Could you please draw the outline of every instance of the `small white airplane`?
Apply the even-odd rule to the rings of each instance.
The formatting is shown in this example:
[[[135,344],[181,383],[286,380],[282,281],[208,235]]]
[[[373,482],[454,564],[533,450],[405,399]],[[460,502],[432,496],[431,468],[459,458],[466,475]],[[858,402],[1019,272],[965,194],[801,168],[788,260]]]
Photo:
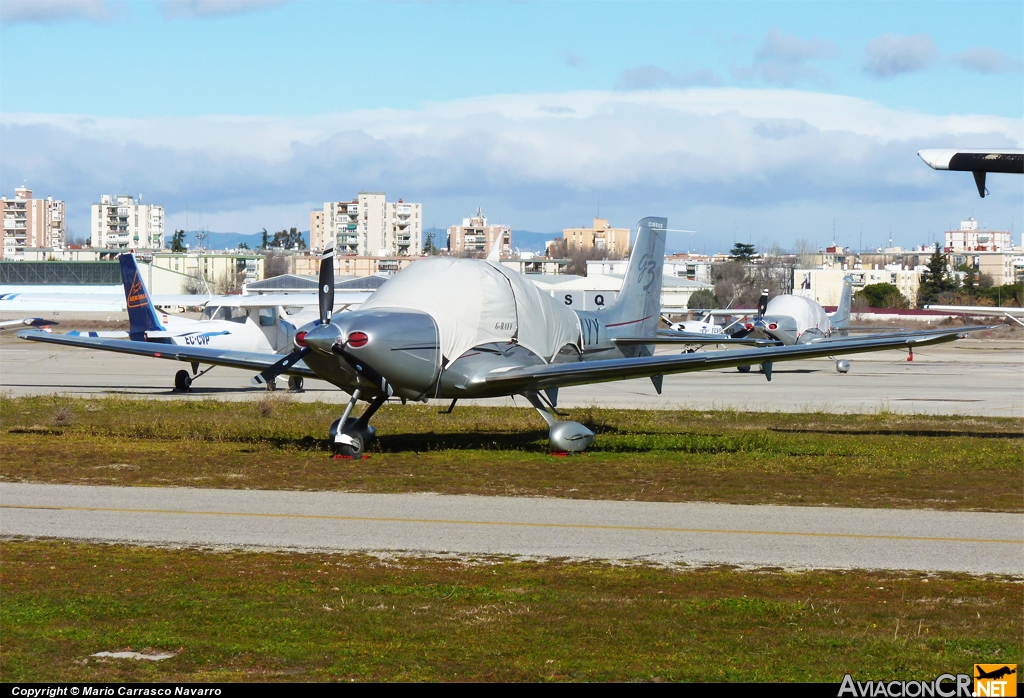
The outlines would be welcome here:
[[[132,253],[124,253],[119,258],[129,324],[129,331],[71,331],[66,336],[121,339],[246,352],[274,353],[292,350],[296,328],[315,320],[319,315],[317,294],[290,295],[285,297],[265,296],[234,296],[208,297],[201,319],[192,319],[157,311],[153,300],[146,287]],[[194,363],[192,376],[185,370],[178,370],[174,380],[175,390],[187,393],[193,381],[210,369],[200,372]],[[335,306],[343,310],[368,298],[370,293],[357,292],[349,294]],[[289,388],[301,391],[303,383],[302,376],[289,376]],[[267,388],[274,389],[277,385],[268,381]]]
[[[724,327],[715,323],[713,313],[708,310],[700,320],[690,319],[673,323],[664,314],[661,319],[668,325],[670,330],[674,332],[682,332],[703,335],[720,335],[726,337]]]

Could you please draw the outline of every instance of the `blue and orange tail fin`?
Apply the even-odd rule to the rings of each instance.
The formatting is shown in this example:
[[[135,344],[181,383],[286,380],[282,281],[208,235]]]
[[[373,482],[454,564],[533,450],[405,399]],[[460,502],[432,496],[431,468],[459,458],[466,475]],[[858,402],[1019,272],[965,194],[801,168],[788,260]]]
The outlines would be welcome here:
[[[166,329],[161,323],[151,299],[143,281],[132,252],[119,255],[120,268],[126,299],[126,306],[129,319],[129,338],[134,341],[146,341],[146,331],[162,331]]]

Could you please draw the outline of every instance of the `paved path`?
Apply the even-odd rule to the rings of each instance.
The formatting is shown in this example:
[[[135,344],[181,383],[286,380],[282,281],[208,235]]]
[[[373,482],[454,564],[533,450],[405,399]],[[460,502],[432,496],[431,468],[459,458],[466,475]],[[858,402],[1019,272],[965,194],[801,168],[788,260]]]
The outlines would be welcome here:
[[[730,505],[693,503],[656,503],[412,494],[363,494],[157,488],[130,488],[0,483],[0,534],[148,543],[298,549],[392,551],[510,555],[800,568],[874,568],[1024,575],[1024,514]]]
[[[730,409],[785,412],[814,411],[858,413],[888,410],[892,412],[1024,417],[1024,345],[1018,340],[969,340],[917,350],[913,363],[906,362],[906,352],[892,351],[852,356],[853,369],[846,375],[837,374],[829,358],[776,364],[771,384],[757,373],[740,374],[733,369],[665,376],[663,395],[657,394],[648,378],[562,389],[559,396],[561,407],[588,406],[659,409]],[[0,340],[0,390],[12,395],[53,394],[88,396],[117,394],[160,399],[183,399],[172,390],[174,372],[189,366],[180,362],[41,344],[7,337]],[[253,372],[218,367],[196,381],[190,399],[255,400],[263,390],[248,385]],[[306,380],[307,391],[296,399],[343,403],[349,396],[320,380]],[[509,400],[488,400],[482,404],[512,404]]]

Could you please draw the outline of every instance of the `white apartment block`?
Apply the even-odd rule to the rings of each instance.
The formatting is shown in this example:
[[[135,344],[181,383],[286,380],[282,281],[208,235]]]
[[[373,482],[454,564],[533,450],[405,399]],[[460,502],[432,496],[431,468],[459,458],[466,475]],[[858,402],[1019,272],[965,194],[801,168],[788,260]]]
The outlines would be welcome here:
[[[0,217],[3,221],[3,243],[0,249],[0,258],[17,258],[22,256],[26,247],[62,249],[64,245],[65,237],[65,202],[51,197],[44,199],[32,199],[32,190],[23,187],[15,188],[15,199],[0,198]]]
[[[422,204],[405,202],[401,199],[396,202],[387,202],[384,193],[361,192],[355,200],[340,202],[325,202],[323,210],[312,210],[310,217],[310,246],[312,251],[319,252],[333,242],[337,255],[382,256],[420,256],[423,247],[422,222]]]
[[[959,230],[945,230],[945,240],[944,251],[948,253],[973,252],[998,252],[1013,250],[1012,237],[1010,231],[1003,231],[979,230],[977,221],[972,218],[961,221]]]
[[[450,252],[454,254],[466,253],[488,255],[494,245],[500,245],[502,257],[510,257],[512,253],[511,242],[511,236],[512,232],[510,226],[494,225],[488,225],[487,219],[478,207],[475,216],[463,219],[461,226],[452,226],[447,229],[447,246]]]
[[[115,197],[107,195],[103,195],[99,204],[93,204],[91,208],[91,246],[99,248],[162,249],[164,245],[164,207],[138,202],[132,197],[125,195]]]
[[[811,298],[823,306],[838,306],[843,287],[843,279],[847,276],[852,276],[853,292],[857,292],[867,285],[886,283],[895,286],[913,307],[916,303],[921,277],[925,267],[921,266],[914,269],[904,269],[896,265],[890,265],[883,269],[856,269],[852,270],[836,269],[793,269],[793,294]]]

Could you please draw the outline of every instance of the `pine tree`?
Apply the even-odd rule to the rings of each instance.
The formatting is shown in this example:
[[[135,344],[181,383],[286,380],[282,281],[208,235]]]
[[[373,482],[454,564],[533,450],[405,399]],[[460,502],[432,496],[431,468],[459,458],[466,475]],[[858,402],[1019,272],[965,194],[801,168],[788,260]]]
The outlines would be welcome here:
[[[171,240],[171,252],[183,252],[186,250],[184,242],[184,230],[175,230]]]
[[[956,281],[950,278],[946,271],[947,265],[946,255],[942,253],[937,242],[934,251],[928,263],[926,271],[923,272],[919,286],[917,300],[919,308],[936,302],[940,294],[955,290],[957,286]]]
[[[730,259],[743,263],[750,262],[757,256],[756,248],[753,244],[739,243],[734,243],[732,250],[730,252]]]

